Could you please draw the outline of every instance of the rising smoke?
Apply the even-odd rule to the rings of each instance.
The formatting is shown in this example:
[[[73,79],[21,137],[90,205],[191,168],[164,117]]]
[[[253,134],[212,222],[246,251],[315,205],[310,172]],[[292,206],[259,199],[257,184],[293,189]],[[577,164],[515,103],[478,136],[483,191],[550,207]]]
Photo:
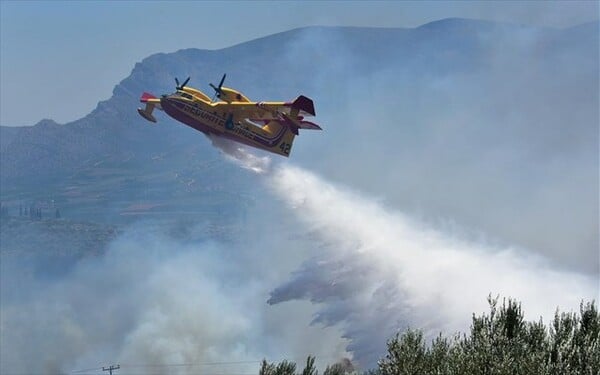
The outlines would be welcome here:
[[[21,268],[4,267],[2,275],[1,338],[1,374],[55,374],[119,363],[125,373],[195,374],[199,372],[214,374],[255,374],[261,359],[280,360],[287,358],[299,360],[311,353],[319,355],[319,366],[346,356],[345,347],[346,343],[337,327],[325,328],[309,325],[316,307],[300,302],[274,309],[265,303],[269,292],[299,260],[299,255],[285,256],[279,245],[286,242],[290,232],[259,238],[250,235],[255,225],[249,222],[250,232],[240,233],[241,241],[233,243],[217,242],[205,239],[181,241],[170,236],[153,223],[139,223],[113,242],[104,255],[82,260],[62,278],[49,280],[32,279],[21,274]],[[207,367],[201,367],[207,362],[245,362]],[[18,285],[19,293],[9,293],[6,285]],[[287,246],[287,251],[300,253],[298,246]],[[202,235],[205,229],[200,226],[192,230]],[[99,370],[84,373],[103,373]]]
[[[587,45],[565,47],[555,54],[544,49],[546,40],[525,34],[514,57],[513,33],[483,53],[485,69],[445,75],[416,74],[422,61],[404,58],[421,56],[411,50],[398,52],[402,66],[394,77],[384,70],[364,77],[346,64],[354,60],[335,39],[328,56],[310,55],[323,40],[319,31],[292,46],[290,60],[332,60],[319,68],[312,91],[317,92],[326,131],[309,141],[303,136],[293,152],[309,152],[321,163],[302,168],[288,164],[272,165],[271,159],[227,143],[214,142],[235,162],[265,185],[265,193],[249,213],[250,221],[233,223],[241,228],[234,241],[184,240],[167,235],[168,229],[140,222],[115,241],[101,257],[84,259],[61,278],[41,281],[16,269],[3,268],[0,325],[0,373],[53,374],[117,362],[130,371],[187,374],[198,373],[199,367],[170,365],[286,358],[299,361],[308,354],[316,354],[321,366],[350,355],[362,368],[370,368],[383,353],[386,339],[407,326],[424,329],[429,336],[468,329],[471,313],[485,311],[488,293],[521,299],[529,319],[550,318],[557,306],[567,310],[576,308],[580,300],[598,297],[597,278],[561,269],[529,250],[468,238],[462,233],[421,222],[403,209],[418,201],[429,214],[441,212],[462,222],[480,221],[492,236],[500,229],[504,239],[516,239],[517,244],[541,244],[530,250],[549,255],[597,275],[597,249],[597,203],[597,166],[597,126],[590,137],[590,124],[597,124],[597,79],[597,60],[588,59]],[[256,373],[257,363],[215,368],[213,374]],[[432,55],[452,49],[442,40],[429,46]],[[569,138],[564,136],[565,121],[571,119]],[[304,80],[305,75],[292,73],[290,79]],[[18,285],[19,293],[6,291]],[[205,232],[200,224],[194,231]]]
[[[267,186],[295,213],[312,245],[318,247],[318,252],[293,272],[288,280],[272,290],[268,303],[274,305],[289,301],[307,300],[320,306],[312,322],[324,326],[340,326],[350,342],[347,348],[353,355],[355,362],[365,367],[373,367],[385,350],[385,342],[395,332],[410,327],[422,327],[430,338],[441,332],[448,334],[466,330],[470,322],[470,313],[487,311],[486,295],[513,297],[523,302],[528,319],[549,321],[558,307],[569,309],[576,307],[582,299],[589,300],[597,298],[599,292],[597,281],[593,276],[557,269],[545,258],[518,247],[501,247],[482,240],[475,242],[461,233],[434,229],[403,214],[386,208],[376,199],[335,185],[304,169],[283,163],[272,168],[269,157],[261,159],[242,147],[227,142],[227,147],[220,147],[233,163],[262,175]],[[258,169],[257,160],[263,161]]]
[[[598,288],[593,278],[551,268],[545,260],[522,249],[512,248],[495,248],[488,244],[470,242],[453,233],[446,233],[426,227],[403,214],[386,209],[374,199],[335,186],[305,170],[290,166],[285,166],[275,170],[269,180],[274,192],[295,212],[320,248],[319,255],[307,261],[293,273],[288,281],[273,290],[268,303],[275,304],[292,300],[309,300],[320,305],[315,321],[326,325],[342,324],[345,336],[353,340],[348,348],[362,366],[373,366],[385,348],[385,341],[395,332],[409,326],[421,328],[431,337],[443,331],[447,334],[467,330],[471,312],[486,312],[485,298],[488,294],[514,297],[523,302],[528,319],[543,317],[547,323],[558,306],[568,309],[578,306],[581,299],[591,300],[598,296]]]
[[[291,358],[298,361],[310,353],[318,356],[321,366],[349,356],[362,368],[372,367],[385,350],[385,340],[408,326],[422,328],[430,337],[442,331],[448,334],[468,329],[471,312],[485,312],[487,294],[515,297],[522,301],[530,320],[543,316],[547,322],[557,308],[574,309],[582,299],[592,300],[599,294],[593,278],[552,268],[545,260],[518,248],[500,248],[463,239],[460,234],[445,232],[424,225],[403,214],[386,208],[375,198],[334,185],[308,171],[289,164],[271,165],[269,157],[260,157],[238,148],[227,156],[238,165],[259,175],[267,190],[264,201],[273,203],[258,206],[234,243],[209,240],[182,241],[166,235],[154,225],[139,223],[113,243],[105,255],[80,262],[66,277],[52,282],[31,280],[14,273],[3,272],[2,279],[22,280],[22,289],[29,292],[11,300],[3,300],[1,313],[3,373],[58,373],[115,362],[145,374],[151,369],[177,374],[195,374],[202,363]],[[253,362],[210,369],[216,374],[254,374],[258,365]]]

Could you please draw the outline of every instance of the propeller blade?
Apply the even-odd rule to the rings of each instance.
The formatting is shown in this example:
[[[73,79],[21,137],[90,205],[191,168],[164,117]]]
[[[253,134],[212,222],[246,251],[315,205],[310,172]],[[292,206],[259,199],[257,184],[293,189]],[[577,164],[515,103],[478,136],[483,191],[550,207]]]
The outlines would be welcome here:
[[[218,86],[219,88],[219,90],[222,86],[226,77],[226,74],[224,74]]]
[[[189,81],[191,77],[188,77],[183,83],[181,86],[182,88],[186,86],[186,85]]]
[[[218,86],[213,85],[215,84],[209,83],[209,85],[214,89],[215,93],[215,97],[221,98],[222,88],[222,86],[225,80],[226,76],[226,74],[224,74]],[[212,100],[213,102],[214,100],[214,96]]]
[[[191,77],[188,77],[181,85],[180,83],[178,79],[178,78],[175,77],[176,87],[177,90],[183,90],[183,89],[189,81]]]
[[[215,97],[219,97],[220,99],[220,95],[221,91],[220,87],[217,87],[213,85],[215,84],[209,83],[210,87],[212,87],[214,89],[215,93]],[[213,100],[214,102],[214,98],[213,96]]]

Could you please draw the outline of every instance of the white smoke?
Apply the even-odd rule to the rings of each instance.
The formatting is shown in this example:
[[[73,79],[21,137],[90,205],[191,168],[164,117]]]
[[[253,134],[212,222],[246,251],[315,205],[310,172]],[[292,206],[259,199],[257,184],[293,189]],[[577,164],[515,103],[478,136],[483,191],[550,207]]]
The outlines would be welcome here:
[[[345,355],[345,344],[363,368],[372,366],[385,351],[385,340],[408,325],[426,330],[428,334],[468,329],[471,313],[485,311],[488,293],[520,299],[529,318],[550,317],[557,306],[566,311],[576,308],[581,298],[590,299],[598,297],[597,280],[584,275],[563,271],[520,248],[501,247],[465,239],[458,233],[436,230],[387,207],[378,199],[332,185],[329,178],[382,195],[404,209],[412,203],[422,201],[429,216],[451,207],[440,215],[457,219],[474,218],[484,224],[481,228],[510,241],[533,244],[532,249],[543,253],[548,244],[563,252],[553,258],[589,266],[590,252],[597,238],[597,125],[597,72],[597,58],[588,59],[581,51],[598,51],[585,43],[573,50],[570,42],[553,59],[539,50],[546,42],[523,43],[516,52],[512,34],[485,54],[492,65],[465,75],[460,70],[446,77],[426,74],[430,67],[404,51],[396,63],[409,62],[400,69],[372,74],[353,68],[354,54],[334,37],[324,49],[323,33],[317,31],[290,48],[288,69],[310,65],[326,51],[327,64],[317,64],[312,91],[306,74],[288,74],[291,89],[304,84],[308,92],[315,92],[326,124],[343,124],[309,142],[301,142],[295,152],[308,150],[328,180],[289,165],[272,167],[270,158],[256,156],[238,145],[222,139],[212,140],[236,164],[263,177],[265,182],[295,216],[292,220],[270,205],[257,207],[236,243],[180,242],[145,226],[115,242],[104,256],[80,262],[59,281],[31,280],[18,269],[2,275],[2,291],[18,288],[17,297],[3,298],[0,313],[0,373],[56,373],[121,361],[123,373],[131,373],[134,366],[284,358],[300,361],[308,353],[327,363]],[[135,373],[198,373],[198,367],[139,367]],[[367,94],[378,107],[367,110],[353,100]],[[221,371],[254,373],[255,364]],[[358,145],[369,154],[357,153],[355,147],[325,147],[346,144]],[[565,138],[562,123],[566,120],[572,137]],[[399,112],[404,126],[392,126]],[[269,194],[257,199],[270,201]]]
[[[515,298],[522,302],[528,319],[549,321],[557,309],[570,310],[576,308],[582,299],[590,300],[598,298],[598,282],[594,277],[553,268],[547,259],[521,248],[509,248],[466,239],[459,233],[436,230],[401,213],[386,208],[376,199],[336,186],[308,171],[288,164],[282,164],[261,172],[268,186],[296,214],[308,238],[319,247],[319,254],[307,260],[291,276],[289,280],[273,290],[268,301],[271,305],[294,300],[308,300],[320,306],[313,322],[327,326],[342,324],[345,338],[352,340],[347,349],[352,352],[356,361],[364,367],[372,367],[385,351],[385,341],[396,332],[409,326],[423,329],[430,338],[442,332],[448,335],[468,329],[472,312],[481,313],[488,310],[486,298],[489,294]],[[238,153],[229,155],[240,165],[252,164],[255,157]]]
[[[2,268],[2,304],[0,310],[0,374],[57,374],[92,368],[87,374],[103,373],[99,366],[120,363],[122,373],[149,373],[194,374],[208,370],[202,364],[228,362],[209,367],[210,374],[252,374],[257,373],[260,359],[279,360],[287,358],[300,361],[310,354],[317,355],[319,367],[347,356],[340,329],[309,326],[316,307],[307,302],[300,302],[274,309],[265,303],[270,289],[281,279],[280,271],[288,272],[299,260],[295,256],[280,257],[280,244],[286,239],[277,235],[254,237],[252,223],[249,232],[240,233],[241,238],[252,237],[252,241],[224,242],[205,240],[177,240],[146,223],[130,228],[111,244],[107,252],[101,256],[84,259],[59,280],[30,280],[18,269]],[[8,281],[13,285],[19,285],[20,292],[11,298],[7,290]],[[290,246],[288,251],[297,252],[297,248]],[[200,227],[192,230],[200,233],[204,230]]]
[[[462,239],[457,234],[437,231],[385,207],[377,200],[336,186],[307,171],[284,163],[269,169],[247,168],[260,175],[268,188],[285,203],[256,207],[252,221],[244,224],[233,243],[201,240],[177,240],[144,223],[129,229],[103,256],[82,261],[59,281],[30,280],[15,273],[2,273],[4,297],[6,280],[22,288],[18,298],[3,299],[0,313],[2,373],[58,373],[118,362],[125,371],[197,374],[200,363],[251,361],[215,369],[211,374],[255,373],[258,358],[302,360],[308,354],[316,355],[321,367],[349,355],[363,368],[372,367],[385,351],[385,341],[396,332],[410,326],[424,329],[430,336],[442,331],[447,334],[468,329],[471,314],[485,311],[487,294],[515,297],[522,302],[529,319],[550,318],[557,306],[564,310],[576,309],[581,299],[594,299],[599,292],[592,278],[551,268],[544,260],[517,248],[499,248]],[[242,153],[231,159],[242,166],[252,165],[257,157]],[[271,202],[268,193],[262,201]]]
[[[267,179],[274,191],[296,214],[320,246],[321,254],[307,261],[291,275],[290,280],[272,291],[269,303],[275,304],[291,300],[309,300],[321,306],[315,320],[326,325],[341,323],[352,342],[349,347],[360,364],[370,366],[383,354],[386,340],[397,331],[410,326],[423,329],[431,336],[443,331],[446,335],[467,330],[472,312],[486,312],[488,294],[512,297],[522,301],[528,318],[537,320],[541,315],[547,323],[558,307],[568,310],[576,308],[582,299],[591,300],[598,296],[597,280],[587,276],[554,269],[543,259],[518,248],[499,248],[462,239],[456,234],[440,232],[412,220],[403,214],[387,209],[375,200],[335,186],[307,171],[288,165],[276,169]]]

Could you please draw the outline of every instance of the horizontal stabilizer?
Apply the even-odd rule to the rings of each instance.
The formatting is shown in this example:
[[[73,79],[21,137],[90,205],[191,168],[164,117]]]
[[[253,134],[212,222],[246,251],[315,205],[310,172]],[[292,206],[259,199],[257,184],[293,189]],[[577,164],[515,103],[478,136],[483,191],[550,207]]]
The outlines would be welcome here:
[[[298,124],[301,129],[302,129],[321,130],[323,129],[319,126],[319,125],[309,121],[298,121]]]
[[[306,115],[316,116],[315,115],[315,111],[313,101],[309,98],[305,96],[301,95],[293,101],[291,105],[292,108],[297,109],[302,113]]]

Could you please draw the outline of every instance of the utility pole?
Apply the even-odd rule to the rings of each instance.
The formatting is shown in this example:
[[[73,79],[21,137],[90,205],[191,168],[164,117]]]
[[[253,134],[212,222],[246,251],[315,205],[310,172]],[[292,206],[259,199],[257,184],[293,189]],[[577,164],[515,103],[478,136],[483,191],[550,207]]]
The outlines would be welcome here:
[[[103,367],[102,370],[103,371],[109,371],[109,375],[112,375],[113,370],[115,370],[120,369],[120,365],[111,365],[111,366],[107,368]]]

